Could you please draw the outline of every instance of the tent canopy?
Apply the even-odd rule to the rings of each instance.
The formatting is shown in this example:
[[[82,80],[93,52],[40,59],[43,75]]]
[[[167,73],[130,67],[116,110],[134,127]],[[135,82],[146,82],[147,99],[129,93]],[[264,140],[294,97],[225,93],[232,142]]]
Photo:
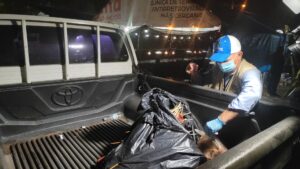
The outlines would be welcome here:
[[[220,19],[207,10],[203,7],[189,0],[151,0],[147,1],[135,0],[110,0],[100,13],[95,17],[95,20],[105,22],[120,24],[130,28],[133,27],[138,27],[143,25],[147,25],[153,27],[157,29],[173,31],[189,31],[204,32],[214,30],[219,30],[221,25]]]

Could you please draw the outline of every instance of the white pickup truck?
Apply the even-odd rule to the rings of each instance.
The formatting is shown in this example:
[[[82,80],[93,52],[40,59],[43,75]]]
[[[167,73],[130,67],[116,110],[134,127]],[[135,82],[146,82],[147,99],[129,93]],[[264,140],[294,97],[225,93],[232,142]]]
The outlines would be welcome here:
[[[137,58],[129,36],[117,25],[88,21],[48,17],[0,14],[0,159],[0,168],[7,169],[89,169],[95,167],[97,160],[115,147],[115,143],[121,140],[137,116],[136,110],[139,103],[139,98],[148,88],[159,87],[186,100],[189,104],[192,112],[202,124],[218,115],[234,97],[234,95],[184,83],[143,74],[139,71]],[[231,168],[235,169],[244,168],[292,168],[300,165],[296,158],[300,155],[299,140],[300,119],[299,119],[300,105],[278,99],[269,101],[262,99],[253,110],[256,114],[250,117],[242,117],[226,125],[218,137],[229,150],[216,158],[201,165],[197,168]]]

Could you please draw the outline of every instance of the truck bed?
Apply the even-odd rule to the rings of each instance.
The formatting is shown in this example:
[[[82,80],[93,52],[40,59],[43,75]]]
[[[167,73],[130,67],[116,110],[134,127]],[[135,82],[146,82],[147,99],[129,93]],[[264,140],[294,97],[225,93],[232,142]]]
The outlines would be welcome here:
[[[120,76],[97,80],[89,80],[48,84],[39,84],[28,86],[6,88],[0,91],[0,97],[2,105],[1,114],[2,121],[0,125],[2,162],[4,169],[38,169],[43,168],[47,169],[80,168],[94,168],[98,159],[114,148],[129,129],[131,124],[138,116],[137,108],[142,93],[146,91],[147,86],[151,88],[158,87],[170,92],[187,100],[193,113],[201,124],[218,116],[234,96],[224,93],[161,78],[153,77]],[[230,150],[213,160],[205,163],[199,167],[212,168],[223,166],[238,168],[253,168],[262,162],[266,162],[265,158],[273,159],[279,155],[290,158],[292,151],[287,151],[300,144],[296,140],[300,122],[298,118],[288,118],[289,116],[296,115],[299,110],[296,106],[280,102],[262,100],[254,110],[256,114],[254,117],[258,122],[261,132],[254,127],[251,118],[247,117],[239,119],[225,126],[219,136],[220,140]],[[82,90],[84,94],[80,102],[65,108],[54,104],[50,97],[64,86],[72,86]],[[289,162],[287,158],[277,162],[284,166]],[[268,160],[267,164],[278,164],[273,161]],[[10,109],[16,106],[20,109]],[[282,125],[275,127],[277,123]],[[279,140],[272,139],[279,137]]]
[[[55,133],[16,143],[4,145],[9,148],[7,153],[13,160],[7,162],[12,164],[7,165],[14,165],[16,169],[90,169],[96,166],[97,160],[106,154],[119,143],[131,126],[123,120],[111,120],[113,121],[104,122],[87,127],[83,127],[73,130],[60,133]]]

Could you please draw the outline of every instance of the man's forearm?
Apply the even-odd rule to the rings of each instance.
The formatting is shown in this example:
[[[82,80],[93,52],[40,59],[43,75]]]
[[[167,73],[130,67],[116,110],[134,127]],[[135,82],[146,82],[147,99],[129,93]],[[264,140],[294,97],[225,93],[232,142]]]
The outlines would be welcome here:
[[[225,123],[225,124],[233,119],[238,116],[238,112],[227,110],[226,110],[219,115],[219,119]]]

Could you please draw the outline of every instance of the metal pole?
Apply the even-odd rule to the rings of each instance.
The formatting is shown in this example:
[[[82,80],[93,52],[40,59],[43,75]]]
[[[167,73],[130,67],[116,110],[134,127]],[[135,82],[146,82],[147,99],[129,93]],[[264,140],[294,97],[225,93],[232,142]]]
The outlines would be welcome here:
[[[65,61],[64,78],[65,80],[69,80],[69,55],[68,40],[67,27],[67,23],[65,22],[63,23],[64,31],[64,47]]]
[[[25,19],[22,19],[22,27],[23,43],[24,50],[25,64],[25,80],[27,83],[31,83],[30,72],[30,67],[29,56],[28,43],[27,34],[26,23]]]
[[[100,71],[101,57],[101,49],[100,34],[100,28],[101,27],[97,26],[97,77],[100,77]]]

